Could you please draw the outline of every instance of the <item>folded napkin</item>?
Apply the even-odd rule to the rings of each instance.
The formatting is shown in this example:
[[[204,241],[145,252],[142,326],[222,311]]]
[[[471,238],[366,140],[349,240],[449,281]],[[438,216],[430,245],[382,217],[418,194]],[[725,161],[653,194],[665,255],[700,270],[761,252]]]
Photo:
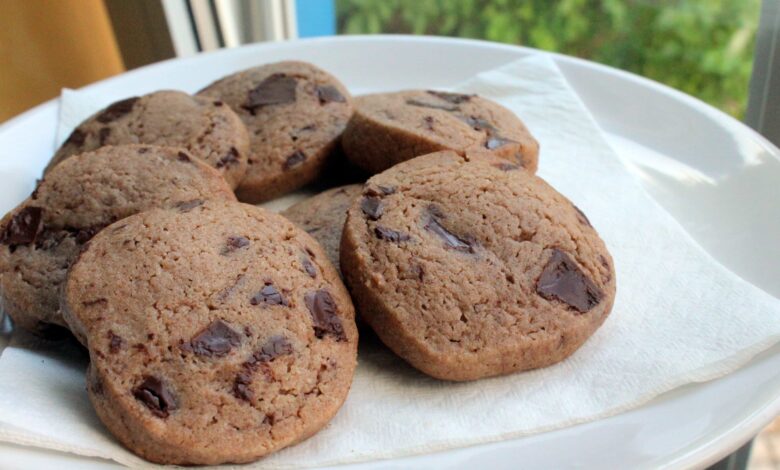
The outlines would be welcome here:
[[[634,180],[605,140],[591,116],[549,56],[539,54],[484,72],[456,89],[493,98],[522,117],[541,144],[540,175],[584,210],[604,239],[615,260],[618,290],[614,310],[602,328],[570,359],[545,369],[467,383],[445,383],[421,375],[368,337],[361,340],[359,364],[352,389],[344,407],[326,428],[306,441],[260,461],[264,468],[325,465],[412,455],[523,436],[603,418],[638,406],[662,393],[685,384],[713,379],[736,369],[780,338],[780,301],[744,281],[715,262]],[[0,440],[107,458],[133,466],[144,462],[120,446],[102,426],[88,402],[84,383],[85,355],[73,349],[53,350],[26,341],[18,333],[0,359]],[[80,120],[118,96],[101,98],[67,91],[62,97],[60,139]]]

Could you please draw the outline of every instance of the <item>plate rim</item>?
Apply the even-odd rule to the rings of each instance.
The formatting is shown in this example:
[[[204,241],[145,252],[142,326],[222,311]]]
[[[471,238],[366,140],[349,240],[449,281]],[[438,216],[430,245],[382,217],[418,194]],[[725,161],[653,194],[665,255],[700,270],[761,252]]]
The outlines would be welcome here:
[[[722,120],[729,132],[742,132],[766,150],[769,155],[780,160],[780,151],[778,147],[742,122],[699,99],[651,79],[624,70],[572,56],[521,46],[491,42],[486,40],[432,36],[388,35],[348,35],[310,38],[274,43],[258,43],[241,46],[243,50],[249,49],[298,48],[310,43],[351,42],[361,43],[399,41],[436,43],[448,46],[466,45],[531,54],[544,54],[552,56],[554,60],[600,71],[651,89],[693,108],[701,114]],[[668,460],[666,466],[681,467],[714,463],[740,446],[780,413],[780,395],[745,414],[738,425],[714,439],[689,448]],[[78,90],[88,90],[93,87],[105,85],[126,75],[169,65],[173,62],[182,63],[193,61],[209,60],[211,56],[229,54],[230,49],[221,49],[183,58],[173,58],[147,65],[83,86]],[[0,124],[0,134],[13,133],[16,127],[58,106],[58,96],[36,106]],[[652,400],[664,399],[664,393]],[[524,439],[520,437],[501,442]],[[488,446],[492,444],[488,443],[474,446]],[[439,452],[421,455],[433,456]],[[707,386],[704,382],[696,386]],[[407,456],[411,458],[422,456]]]

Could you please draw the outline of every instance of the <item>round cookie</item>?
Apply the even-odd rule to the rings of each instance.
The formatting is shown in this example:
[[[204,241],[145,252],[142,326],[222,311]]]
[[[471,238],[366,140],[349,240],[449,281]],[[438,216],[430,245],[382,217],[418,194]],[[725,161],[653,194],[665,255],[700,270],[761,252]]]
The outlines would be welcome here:
[[[244,125],[232,110],[219,101],[189,95],[179,91],[165,90],[138,97],[132,97],[114,103],[85,120],[74,130],[56,153],[45,170],[45,174],[66,158],[107,145],[146,144],[180,147],[217,169],[234,189],[246,173],[249,137]]]
[[[592,335],[609,314],[615,297],[615,274],[610,254],[586,217],[574,205],[539,178],[493,155],[460,156],[448,150],[412,159],[375,176],[367,181],[363,194],[349,209],[340,251],[341,267],[359,313],[389,348],[418,369],[436,378],[461,381],[547,366],[568,357]]]
[[[69,158],[49,172],[30,197],[0,220],[0,307],[12,317],[16,326],[36,332],[42,331],[48,324],[65,325],[59,310],[59,289],[71,262],[90,238],[103,227],[115,221],[144,210],[157,207],[191,207],[206,199],[236,200],[230,187],[216,170],[179,149],[166,147],[133,145],[129,146],[107,147]]]
[[[171,464],[209,464],[249,462],[304,439],[318,431],[334,416],[348,394],[356,365],[358,339],[352,303],[337,274],[316,241],[279,215],[245,204],[210,201],[187,212],[157,209],[130,217],[99,232],[72,267],[63,294],[66,318],[78,337],[87,342],[91,358],[88,374],[88,393],[99,417],[116,437],[131,450],[150,461]]]
[[[397,92],[366,95],[355,98],[355,112],[342,136],[342,146],[346,155],[352,162],[373,174],[380,172],[396,164],[424,154],[445,150],[460,152],[486,152],[499,156],[532,172],[536,171],[538,164],[539,145],[519,118],[506,108],[490,100],[477,96],[436,91],[410,90]]]
[[[330,189],[302,201],[290,207],[281,213],[316,239],[324,249],[328,258],[338,270],[339,262],[339,247],[347,210],[355,199],[361,194],[363,184],[353,184]]]
[[[262,202],[298,188],[316,179],[322,170],[327,158],[332,152],[352,113],[352,100],[346,88],[333,76],[309,63],[286,61],[253,68],[225,77],[202,90],[197,94],[226,102],[240,117],[249,131],[251,151],[247,173],[236,192],[239,200],[252,203]]]

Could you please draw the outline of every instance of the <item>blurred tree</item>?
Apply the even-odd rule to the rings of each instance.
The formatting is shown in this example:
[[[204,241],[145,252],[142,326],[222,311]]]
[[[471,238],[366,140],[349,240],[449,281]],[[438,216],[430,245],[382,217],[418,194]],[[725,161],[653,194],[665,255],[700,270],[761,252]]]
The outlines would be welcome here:
[[[660,81],[697,97],[739,118],[743,116],[746,105],[761,0],[337,0],[338,32],[344,34],[406,33],[478,38],[539,48],[589,59],[633,72]]]

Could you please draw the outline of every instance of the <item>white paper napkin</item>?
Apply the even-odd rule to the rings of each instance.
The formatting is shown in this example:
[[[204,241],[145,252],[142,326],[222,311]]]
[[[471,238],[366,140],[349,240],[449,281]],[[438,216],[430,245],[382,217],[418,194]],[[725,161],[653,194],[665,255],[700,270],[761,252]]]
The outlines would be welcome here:
[[[260,461],[267,468],[324,465],[402,456],[506,439],[594,420],[636,407],[664,392],[688,383],[709,380],[731,372],[780,339],[780,302],[726,270],[705,253],[673,219],[653,201],[623,167],[583,105],[550,58],[540,54],[483,73],[457,89],[495,99],[521,116],[541,143],[540,174],[585,211],[613,254],[617,273],[618,294],[612,315],[594,337],[567,361],[545,369],[463,384],[443,383],[417,373],[378,344],[361,343],[358,370],[347,403],[330,424],[313,438]],[[48,350],[16,340],[0,357],[0,440],[108,458],[136,466],[143,462],[117,444],[100,423],[89,405],[84,386],[85,356],[73,351]],[[79,120],[118,96],[102,99],[68,93],[62,94],[62,132],[65,136]]]

